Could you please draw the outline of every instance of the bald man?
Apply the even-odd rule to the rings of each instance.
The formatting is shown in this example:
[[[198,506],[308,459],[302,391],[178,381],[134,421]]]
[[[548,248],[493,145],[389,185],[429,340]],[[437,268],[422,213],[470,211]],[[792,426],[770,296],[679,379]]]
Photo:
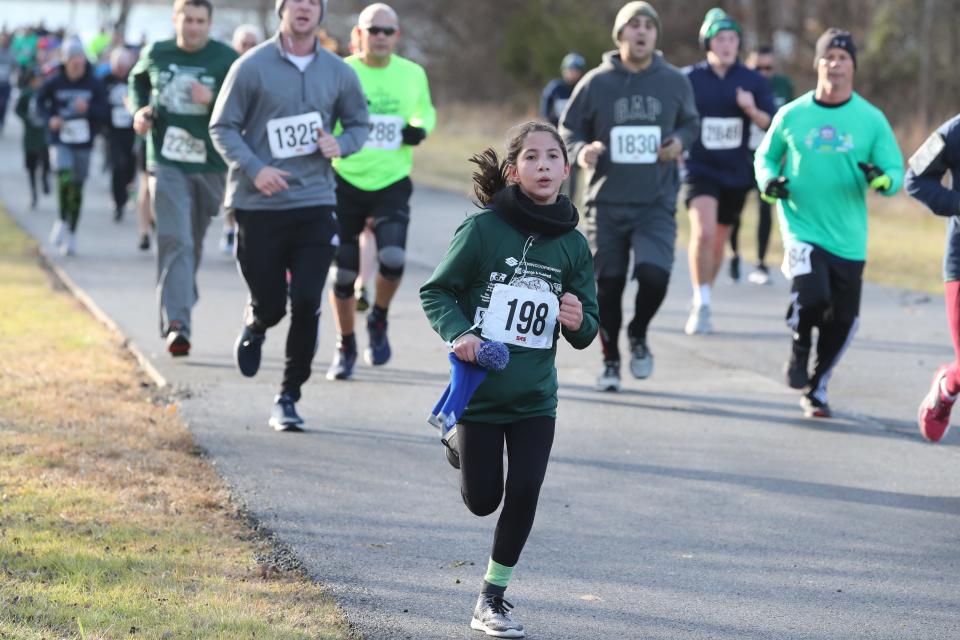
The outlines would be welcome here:
[[[135,53],[124,47],[117,47],[110,54],[110,72],[104,79],[110,110],[108,137],[112,175],[112,192],[114,204],[114,221],[119,223],[122,219],[129,196],[130,186],[136,174],[135,146],[136,135],[133,129],[133,118],[128,106],[128,78],[130,70],[136,61]]]
[[[348,158],[338,158],[333,161],[337,182],[337,212],[341,227],[341,242],[336,255],[336,275],[332,296],[339,336],[335,355],[327,374],[327,380],[351,378],[358,352],[354,330],[356,307],[354,288],[360,261],[359,236],[370,219],[376,240],[378,265],[375,299],[367,318],[368,346],[364,353],[366,364],[377,366],[387,364],[392,354],[387,335],[387,318],[389,306],[400,284],[405,264],[405,248],[410,215],[409,199],[412,193],[411,172],[414,146],[418,145],[434,127],[436,119],[425,71],[418,64],[394,54],[401,34],[398,15],[388,4],[376,3],[364,8],[351,35],[359,50],[345,60],[357,73],[370,109],[370,134],[362,150]]]

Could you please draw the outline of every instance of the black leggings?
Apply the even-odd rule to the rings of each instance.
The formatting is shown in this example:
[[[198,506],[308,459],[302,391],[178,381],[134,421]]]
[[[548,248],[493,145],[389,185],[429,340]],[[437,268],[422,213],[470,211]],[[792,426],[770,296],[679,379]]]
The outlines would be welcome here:
[[[41,179],[44,193],[49,193],[50,160],[47,148],[44,147],[35,151],[25,151],[25,165],[28,172],[32,197],[36,200],[37,194],[37,171],[40,170],[41,174]]]
[[[628,326],[628,336],[642,342],[645,341],[649,325],[664,299],[668,288],[670,273],[654,264],[641,263],[635,266],[634,276],[638,283],[638,288],[635,303],[635,316]],[[605,362],[620,362],[618,338],[622,322],[622,296],[626,283],[626,277],[600,277],[597,282],[600,323],[600,336]]]
[[[114,202],[117,209],[122,209],[129,199],[128,190],[136,174],[136,161],[134,153],[135,138],[132,131],[118,131],[111,131],[109,139],[110,143],[110,159],[112,171],[112,190]]]
[[[769,240],[772,228],[772,214],[771,205],[758,196],[758,217],[757,240],[757,263],[761,265],[765,265],[765,258],[769,244]],[[741,218],[738,217],[732,228],[730,236],[730,245],[734,254],[738,254],[738,235]]]
[[[461,468],[461,493],[465,504],[474,515],[485,516],[495,512],[503,498],[504,505],[497,524],[491,556],[495,562],[505,566],[515,567],[533,525],[540,489],[544,479],[555,432],[555,417],[537,416],[506,424],[496,424],[462,421],[456,429]],[[508,469],[504,488],[503,453],[504,441],[507,446]]]

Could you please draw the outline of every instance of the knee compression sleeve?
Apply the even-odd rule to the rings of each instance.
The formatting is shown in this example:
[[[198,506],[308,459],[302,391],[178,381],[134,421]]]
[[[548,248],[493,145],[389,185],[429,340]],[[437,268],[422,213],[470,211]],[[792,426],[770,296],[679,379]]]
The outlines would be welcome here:
[[[379,272],[386,280],[399,280],[403,273],[405,262],[405,248],[398,246],[386,246],[378,250]]]

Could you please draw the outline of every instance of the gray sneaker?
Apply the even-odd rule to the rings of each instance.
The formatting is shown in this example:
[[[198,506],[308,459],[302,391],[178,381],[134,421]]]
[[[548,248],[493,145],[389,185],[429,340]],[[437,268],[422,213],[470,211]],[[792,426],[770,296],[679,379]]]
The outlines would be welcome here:
[[[619,374],[620,365],[619,361],[604,361],[604,370],[597,379],[595,385],[595,390],[607,392],[616,392],[620,390],[620,372]]]
[[[503,599],[501,595],[481,593],[474,610],[470,625],[472,629],[482,631],[490,636],[504,638],[520,638],[525,636],[522,623],[512,618],[509,612],[514,606]]]
[[[706,305],[702,305],[693,307],[684,328],[684,332],[688,335],[709,334],[713,332],[713,329],[711,320],[710,307]]]
[[[652,374],[654,363],[654,358],[652,353],[647,346],[645,341],[638,340],[630,338],[631,350],[630,369],[633,376],[638,379],[646,379]]]

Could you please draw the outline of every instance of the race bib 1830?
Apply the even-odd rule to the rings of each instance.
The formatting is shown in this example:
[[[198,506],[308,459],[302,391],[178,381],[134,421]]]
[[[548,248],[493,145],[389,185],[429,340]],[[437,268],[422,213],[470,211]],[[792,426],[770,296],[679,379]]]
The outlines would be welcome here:
[[[402,132],[405,122],[401,116],[370,114],[369,119],[369,134],[363,148],[369,148],[385,150],[394,150],[399,149],[402,143]]]
[[[661,130],[659,126],[616,126],[611,129],[610,140],[611,159],[614,164],[652,164],[657,162],[659,149],[661,141]]]
[[[808,274],[812,272],[811,255],[814,248],[813,245],[804,242],[794,241],[785,248],[784,259],[781,269],[786,278],[792,278]]]
[[[559,311],[559,300],[553,293],[498,283],[493,289],[488,307],[484,314],[481,334],[485,338],[519,346],[537,349],[550,349],[553,345],[553,337]]]
[[[169,126],[165,133],[161,150],[161,155],[168,160],[178,162],[202,164],[206,162],[207,154],[205,142],[192,136],[189,132],[181,128]]]
[[[317,151],[318,130],[322,129],[323,125],[322,117],[318,111],[298,115],[272,119],[267,122],[267,131],[272,157],[276,159],[283,159],[308,155]]]
[[[89,121],[85,118],[76,119],[64,120],[61,124],[59,132],[59,141],[66,144],[83,144],[88,143],[91,139]]]
[[[724,150],[740,148],[743,140],[743,118],[728,118],[702,117],[701,140],[703,147],[709,150]]]

